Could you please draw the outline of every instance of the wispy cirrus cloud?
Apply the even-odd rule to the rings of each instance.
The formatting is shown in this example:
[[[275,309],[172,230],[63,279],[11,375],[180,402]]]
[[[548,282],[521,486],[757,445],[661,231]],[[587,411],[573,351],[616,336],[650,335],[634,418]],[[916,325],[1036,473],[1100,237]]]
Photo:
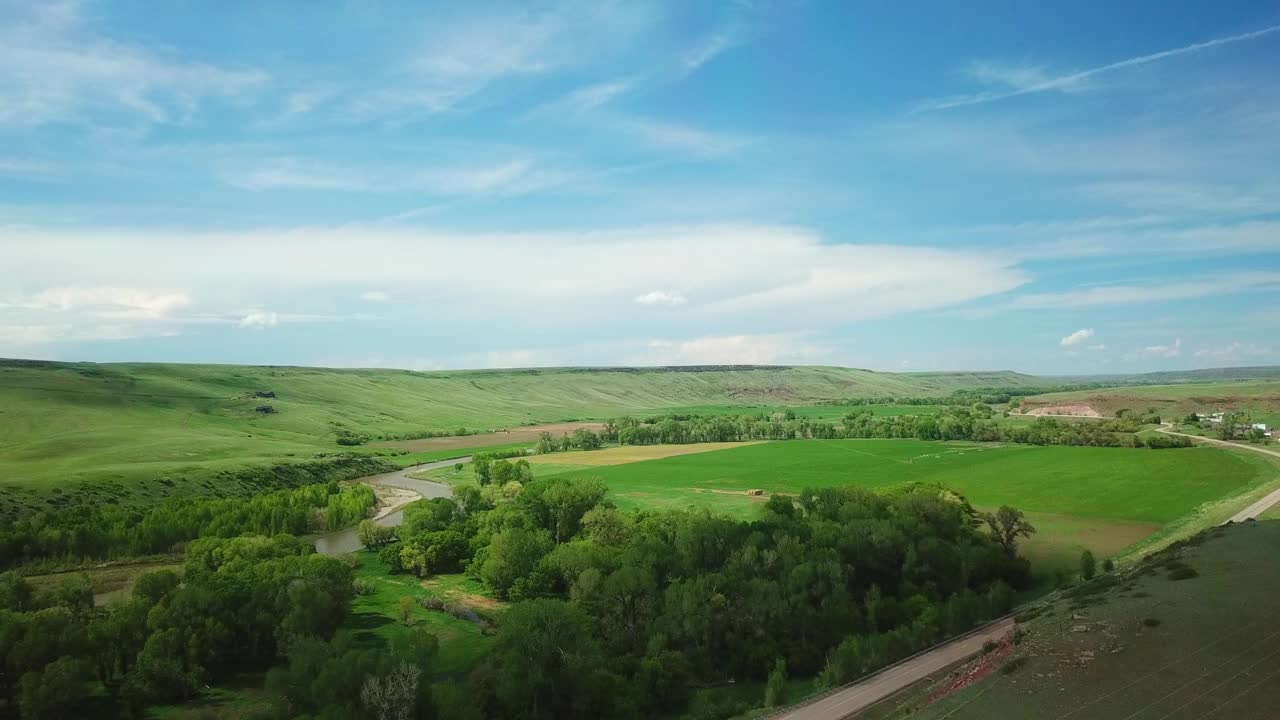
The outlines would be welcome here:
[[[1193,354],[1197,358],[1207,359],[1217,362],[1232,362],[1250,358],[1264,357],[1272,354],[1272,348],[1251,343],[1245,343],[1234,341],[1220,346],[1207,346],[1199,349]]]
[[[525,194],[571,182],[578,174],[573,171],[543,166],[530,156],[519,156],[508,159],[497,159],[491,163],[443,165],[428,168],[345,166],[294,158],[279,158],[257,165],[223,172],[222,178],[227,184],[249,190],[336,190],[354,192],[392,192],[419,191],[444,196],[491,195],[509,196]]]
[[[420,20],[424,28],[418,48],[408,54],[401,71],[384,78],[383,86],[367,93],[351,93],[346,103],[350,115],[357,119],[381,116],[404,122],[404,114],[433,114],[457,109],[461,103],[508,82],[542,77],[596,63],[628,46],[657,20],[656,8],[647,4],[609,1],[562,0],[538,7],[516,3],[495,5],[477,12],[458,14],[440,12]]]
[[[1258,271],[1204,277],[1196,280],[1146,285],[1113,285],[1082,288],[1063,292],[1026,294],[1015,297],[1008,306],[1015,309],[1063,309],[1113,305],[1126,305],[1189,299],[1254,291],[1280,289],[1280,272]]]
[[[77,3],[35,4],[16,12],[17,5],[0,8],[0,125],[35,125],[69,121],[97,124],[105,119],[146,123],[182,122],[196,114],[207,100],[217,99],[235,101],[251,95],[269,84],[269,76],[259,69],[222,67],[214,64],[176,58],[167,48],[149,46],[140,42],[123,42],[101,35],[83,18]]]
[[[985,82],[1003,85],[1002,89],[993,90],[926,101],[917,107],[917,111],[936,111],[995,102],[1022,96],[1053,91],[1064,92],[1078,89],[1093,78],[1109,73],[1215,48],[1224,45],[1254,40],[1280,31],[1280,25],[1273,25],[1253,31],[1217,38],[1180,47],[1142,55],[1074,72],[1052,75],[1040,67],[1014,66],[1003,66],[993,63],[976,63],[970,70],[970,75]]]

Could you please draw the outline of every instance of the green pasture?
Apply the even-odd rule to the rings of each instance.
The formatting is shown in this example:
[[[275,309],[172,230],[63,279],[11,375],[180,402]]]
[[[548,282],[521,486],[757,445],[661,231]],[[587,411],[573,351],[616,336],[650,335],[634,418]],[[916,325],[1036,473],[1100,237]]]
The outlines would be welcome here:
[[[771,493],[795,494],[807,487],[859,486],[879,489],[914,481],[937,482],[961,492],[977,507],[985,509],[1007,504],[1023,510],[1040,531],[1025,547],[1041,569],[1072,568],[1085,547],[1101,557],[1114,555],[1204,505],[1245,491],[1274,476],[1274,468],[1263,459],[1209,447],[1174,450],[1006,445],[898,440],[813,440],[778,442],[614,466],[588,468],[562,465],[537,466],[537,474],[604,478],[614,501],[623,507],[705,507],[745,518]],[[762,490],[761,496],[748,496],[747,490]]]

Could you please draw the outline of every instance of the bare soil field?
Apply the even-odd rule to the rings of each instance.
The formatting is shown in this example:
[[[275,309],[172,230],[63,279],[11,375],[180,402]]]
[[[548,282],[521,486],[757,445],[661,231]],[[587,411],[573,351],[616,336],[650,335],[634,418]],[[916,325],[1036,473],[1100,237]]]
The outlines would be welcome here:
[[[482,447],[524,442],[535,443],[542,432],[548,432],[557,437],[583,427],[598,432],[604,429],[604,424],[596,422],[569,422],[507,428],[488,433],[460,436],[453,436],[379,442],[369,444],[373,447],[386,447],[406,450],[412,452]]]
[[[758,442],[717,442],[644,446],[623,446],[591,451],[576,451],[532,456],[527,459],[532,464],[568,465],[596,467],[617,465],[694,454],[758,444]]]
[[[1086,403],[1073,403],[1038,407],[1024,414],[1034,416],[1064,416],[1101,418],[1105,416]]]

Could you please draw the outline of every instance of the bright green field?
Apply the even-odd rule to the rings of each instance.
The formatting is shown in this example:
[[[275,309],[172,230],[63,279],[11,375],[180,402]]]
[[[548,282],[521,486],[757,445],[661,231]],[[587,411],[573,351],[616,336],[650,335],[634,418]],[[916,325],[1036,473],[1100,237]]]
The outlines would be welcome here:
[[[1161,523],[1179,518],[1199,505],[1245,489],[1258,480],[1267,463],[1213,448],[1161,451],[1109,448],[938,443],[912,440],[815,440],[767,443],[726,450],[571,472],[604,478],[620,503],[652,502],[655,495],[674,503],[702,499],[713,490],[795,493],[805,487],[853,485],[876,488],[914,481],[940,482],[963,493],[977,506],[1011,504],[1028,511],[1062,513],[1083,517],[1114,518]],[[748,500],[730,495],[720,501],[726,509],[746,511]]]
[[[614,466],[586,468],[562,465],[538,466],[540,474],[604,478],[615,501],[622,507],[683,507],[697,504],[739,516],[750,516],[754,507],[770,493],[796,493],[806,487],[858,486],[882,488],[912,481],[938,482],[958,490],[980,509],[1009,504],[1027,512],[1040,531],[1026,546],[1028,554],[1046,568],[1071,568],[1084,548],[1109,557],[1195,511],[1197,507],[1246,490],[1274,476],[1274,469],[1264,460],[1213,448],[1156,451],[1135,449],[945,443],[910,440],[819,440],[779,442]],[[760,498],[745,495],[750,488],[765,491]]]

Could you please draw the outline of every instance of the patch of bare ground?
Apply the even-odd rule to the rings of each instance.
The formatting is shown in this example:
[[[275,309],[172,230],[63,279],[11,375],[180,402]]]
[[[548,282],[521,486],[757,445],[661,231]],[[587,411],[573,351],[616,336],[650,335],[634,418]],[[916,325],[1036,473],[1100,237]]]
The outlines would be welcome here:
[[[557,438],[582,427],[597,432],[603,431],[604,424],[596,422],[568,422],[528,426],[521,426],[497,429],[492,432],[469,435],[426,438],[407,440],[384,441],[370,444],[374,447],[387,447],[406,450],[412,452],[419,452],[493,446],[525,442],[534,443],[542,432],[548,432]]]
[[[377,499],[377,505],[373,519],[380,519],[402,508],[409,503],[423,498],[421,495],[413,491],[401,488],[378,484],[369,484]]]
[[[553,464],[595,466],[610,466],[720,450],[757,444],[761,441],[749,442],[716,442],[677,444],[670,445],[622,446],[590,451],[576,451],[532,456],[526,459],[532,464]]]
[[[1025,413],[1031,416],[1056,416],[1091,417],[1100,418],[1105,416],[1087,403],[1072,403],[1038,407]]]
[[[1004,636],[996,646],[975,660],[959,668],[932,691],[925,700],[924,705],[929,705],[986,678],[998,669],[1014,652],[1013,632]]]

